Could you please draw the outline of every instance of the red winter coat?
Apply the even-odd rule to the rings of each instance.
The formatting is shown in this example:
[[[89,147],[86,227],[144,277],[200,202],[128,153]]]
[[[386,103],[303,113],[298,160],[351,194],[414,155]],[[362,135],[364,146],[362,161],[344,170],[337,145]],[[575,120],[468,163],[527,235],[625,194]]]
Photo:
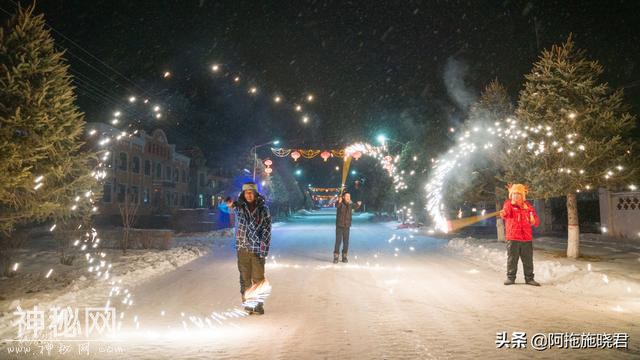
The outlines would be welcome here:
[[[511,200],[506,200],[503,207],[504,214],[502,217],[506,223],[506,240],[523,241],[532,241],[532,226],[529,220],[530,216],[533,216],[535,222],[533,226],[538,227],[539,225],[539,219],[534,208],[530,203],[525,201],[523,207],[511,203]]]

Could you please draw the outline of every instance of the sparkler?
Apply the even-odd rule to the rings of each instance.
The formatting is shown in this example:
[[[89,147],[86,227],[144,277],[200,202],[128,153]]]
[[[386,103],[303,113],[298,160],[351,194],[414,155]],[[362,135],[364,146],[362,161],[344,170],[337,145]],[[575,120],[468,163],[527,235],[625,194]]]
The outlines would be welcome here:
[[[527,150],[537,156],[544,153],[553,152],[570,160],[574,163],[579,154],[588,150],[584,144],[577,144],[576,140],[580,138],[580,134],[576,133],[567,134],[563,139],[553,138],[554,134],[553,127],[549,125],[526,126],[523,128],[519,126],[517,119],[507,118],[503,121],[497,121],[490,125],[476,126],[469,131],[462,130],[457,142],[449,151],[439,158],[432,161],[433,165],[429,181],[425,186],[426,193],[426,208],[433,221],[435,230],[446,232],[450,230],[445,213],[445,206],[443,202],[443,193],[448,178],[464,164],[466,165],[470,160],[471,156],[480,151],[493,151],[495,143],[503,143],[509,154],[512,148],[524,145]],[[572,169],[567,167],[558,169],[559,173],[569,176],[586,176],[585,169]],[[618,165],[613,168],[605,171],[602,176],[606,180],[613,178],[618,173],[624,170],[624,166]],[[545,133],[550,140],[530,140],[540,133]],[[585,181],[583,187],[576,189],[576,192],[593,189],[592,185]],[[568,117],[572,120],[579,115],[574,112],[569,112]],[[636,185],[630,184],[629,188],[634,190]],[[451,128],[450,132],[455,133],[457,129]]]
[[[248,289],[244,292],[245,300],[243,306],[254,308],[259,304],[264,302],[265,300],[271,293],[272,288],[267,279],[265,279],[258,283],[254,284]]]

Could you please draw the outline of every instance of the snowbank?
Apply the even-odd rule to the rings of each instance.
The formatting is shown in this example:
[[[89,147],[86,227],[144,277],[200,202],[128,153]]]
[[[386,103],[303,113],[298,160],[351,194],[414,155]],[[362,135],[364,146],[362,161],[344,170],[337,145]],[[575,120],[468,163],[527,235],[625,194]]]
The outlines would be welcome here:
[[[536,279],[547,286],[554,286],[566,292],[587,294],[609,298],[637,298],[640,294],[640,281],[626,274],[636,274],[638,265],[633,263],[633,260],[625,262],[611,262],[604,258],[593,263],[585,260],[573,260],[564,258],[554,259],[553,254],[542,251],[536,248],[534,255],[534,270]],[[507,259],[505,243],[495,240],[477,239],[469,237],[451,239],[447,245],[447,249],[489,267],[498,272],[505,273]],[[518,262],[518,278],[523,279],[522,263]]]
[[[36,306],[41,309],[48,309],[54,305],[79,307],[102,305],[107,297],[111,287],[108,281],[98,280],[88,270],[87,262],[82,258],[78,258],[72,266],[61,265],[56,251],[48,249],[42,250],[25,248],[21,250],[15,258],[20,265],[17,274],[10,278],[0,278],[0,335],[11,328],[11,320],[15,317],[13,313],[19,305],[23,309],[31,309]],[[190,262],[210,252],[214,244],[223,244],[231,241],[232,229],[226,229],[207,233],[178,234],[173,239],[174,247],[167,250],[128,250],[125,256],[119,249],[101,249],[106,254],[105,259],[112,264],[112,281],[122,281],[122,286],[131,288],[151,278],[173,270]],[[53,268],[49,278],[45,275]]]

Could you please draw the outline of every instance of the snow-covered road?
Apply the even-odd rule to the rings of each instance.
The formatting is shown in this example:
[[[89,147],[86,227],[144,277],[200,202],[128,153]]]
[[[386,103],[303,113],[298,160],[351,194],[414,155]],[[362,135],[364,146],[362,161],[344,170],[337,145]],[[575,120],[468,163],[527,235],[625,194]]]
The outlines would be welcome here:
[[[391,224],[375,224],[365,215],[355,216],[351,234],[350,264],[331,264],[335,216],[327,209],[274,228],[272,249],[266,272],[274,291],[265,304],[266,315],[250,316],[224,321],[202,336],[196,331],[190,316],[206,318],[213,312],[223,312],[239,305],[238,275],[232,242],[214,249],[210,254],[135,288],[136,304],[126,317],[138,316],[141,329],[155,331],[145,336],[134,336],[131,321],[125,321],[124,332],[133,332],[117,344],[128,359],[197,358],[282,358],[291,359],[324,358],[340,359],[455,358],[546,358],[568,357],[631,358],[640,356],[640,300],[623,312],[612,311],[615,303],[603,298],[564,292],[556,286],[531,287],[526,285],[503,286],[504,274],[493,268],[457,255],[446,247],[447,240],[417,235],[406,230],[394,230]],[[624,332],[630,335],[630,350],[533,350],[528,343],[526,349],[496,349],[496,333],[504,331],[510,334],[516,331],[526,332],[528,341],[534,333],[613,333]],[[190,330],[189,336],[179,332],[167,337],[173,329],[181,330],[183,319]]]

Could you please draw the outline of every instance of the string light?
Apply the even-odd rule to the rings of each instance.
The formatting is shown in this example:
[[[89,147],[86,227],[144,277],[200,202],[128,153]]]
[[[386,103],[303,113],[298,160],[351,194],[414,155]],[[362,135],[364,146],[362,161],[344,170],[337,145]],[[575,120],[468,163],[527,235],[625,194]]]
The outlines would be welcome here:
[[[524,140],[530,138],[530,135],[546,131],[546,137],[553,137],[553,128],[549,125],[526,126],[522,128],[518,127],[517,120],[512,118],[506,118],[504,126],[501,121],[496,121],[493,126],[479,127],[474,127],[472,132],[478,134],[477,138],[472,138],[469,131],[460,136],[457,143],[445,154],[435,161],[432,159],[433,166],[429,181],[425,187],[427,194],[427,203],[426,208],[434,222],[435,229],[445,232],[447,231],[447,220],[444,212],[443,193],[447,177],[474,153],[479,149],[487,151],[493,147],[493,143],[486,143],[486,139],[494,137],[501,141],[514,144],[507,146],[506,153],[512,153],[511,149],[526,141],[526,149],[535,155],[539,155],[549,151],[549,145],[543,140],[538,141]],[[577,151],[584,152],[588,150],[584,144],[575,144],[580,135],[576,133],[570,133],[565,136],[566,140],[551,139],[550,148],[554,148],[556,154],[566,154],[568,159],[579,158]],[[558,171],[569,176],[586,174],[585,170],[573,170],[569,168],[559,168]],[[613,171],[609,170],[602,175],[606,180],[614,176]],[[574,111],[566,115],[572,119],[578,117]],[[617,165],[615,170],[624,171],[623,166]],[[590,191],[593,187],[589,184],[583,188]],[[455,128],[450,128],[450,132],[455,132]],[[485,142],[481,147],[477,144]],[[584,189],[577,189],[578,193]]]
[[[85,252],[85,258],[90,266],[88,266],[88,271],[94,273],[97,278],[104,280],[109,280],[112,264],[102,260],[96,263],[95,258],[91,252]],[[81,251],[88,251],[88,249],[96,249],[101,241],[97,236],[97,231],[92,228],[91,231],[86,233],[83,239],[76,239],[72,245],[77,248]],[[127,289],[123,289],[119,284],[123,281],[121,280],[116,281],[110,281],[112,286],[107,303],[107,307],[111,305],[111,297],[127,293],[122,303],[129,306],[133,305],[132,295]],[[119,134],[109,134],[98,139],[97,144],[102,147],[110,144],[112,139],[118,141],[130,137],[139,132],[136,130],[130,133],[124,131]],[[106,178],[107,172],[102,168],[107,167],[104,163],[99,163],[97,167],[91,174],[95,179],[102,180]],[[120,117],[123,113],[119,110],[114,113],[114,118],[111,123],[116,125],[121,123]],[[43,186],[43,177],[41,176],[34,180],[36,190]],[[153,109],[155,118],[161,118],[160,105],[154,105]],[[87,190],[84,194],[89,203],[93,204],[92,192]],[[239,313],[229,312],[218,316],[238,317]],[[108,159],[109,151],[105,149],[101,151],[102,159]],[[127,99],[130,103],[138,102],[136,96],[130,95]],[[220,70],[220,65],[214,64],[210,69],[215,72]],[[96,129],[92,129],[87,132],[88,136],[93,136],[97,134]],[[163,78],[168,78],[172,76],[170,71],[163,72]],[[69,207],[74,211],[79,210],[79,205],[75,204]],[[258,92],[256,87],[251,87],[250,93],[255,94]],[[240,77],[236,75],[233,79],[235,83],[240,83]],[[96,206],[90,206],[91,212],[96,212],[99,208]],[[282,102],[282,96],[276,96],[275,102]],[[52,275],[53,268],[44,276],[48,278]],[[52,232],[56,229],[56,224],[53,224],[49,230]],[[150,104],[150,99],[144,99],[143,104]],[[78,195],[75,200],[77,204],[81,200]],[[139,321],[136,316],[136,327],[139,328]],[[106,254],[102,252],[99,257],[104,258]],[[15,263],[14,268],[16,271],[19,263]],[[307,98],[310,101],[315,98],[312,96]],[[301,110],[300,105],[295,110]],[[121,317],[125,314],[121,313]]]

